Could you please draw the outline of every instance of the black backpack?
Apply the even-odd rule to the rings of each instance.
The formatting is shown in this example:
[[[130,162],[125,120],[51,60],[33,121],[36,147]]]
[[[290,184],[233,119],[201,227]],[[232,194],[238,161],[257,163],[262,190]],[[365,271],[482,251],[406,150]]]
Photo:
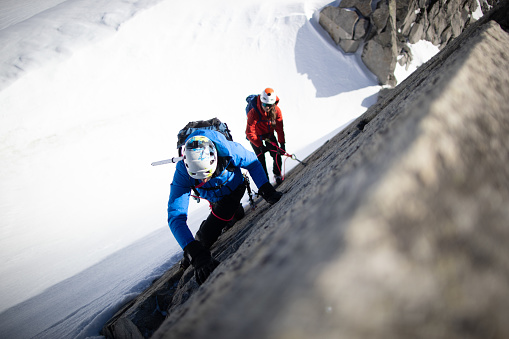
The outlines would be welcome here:
[[[226,123],[221,122],[218,118],[213,118],[208,120],[202,120],[189,122],[186,126],[179,131],[178,136],[177,147],[179,156],[182,156],[182,147],[185,143],[185,141],[190,134],[197,130],[212,130],[217,131],[221,133],[225,136],[227,140],[233,141],[233,139],[229,129]]]

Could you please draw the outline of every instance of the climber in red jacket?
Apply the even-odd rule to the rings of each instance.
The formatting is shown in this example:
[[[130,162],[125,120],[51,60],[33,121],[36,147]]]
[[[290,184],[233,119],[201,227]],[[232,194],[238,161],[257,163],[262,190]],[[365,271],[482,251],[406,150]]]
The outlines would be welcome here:
[[[253,99],[253,107],[249,111],[247,117],[246,135],[251,144],[254,151],[262,165],[264,170],[268,178],[268,173],[265,158],[265,152],[268,152],[273,159],[273,173],[277,184],[281,183],[283,179],[281,175],[281,169],[282,163],[281,154],[284,154],[285,148],[285,141],[282,112],[278,105],[279,99],[272,88],[266,88],[260,95],[256,96],[256,106]],[[274,134],[275,130],[277,133],[277,140]]]

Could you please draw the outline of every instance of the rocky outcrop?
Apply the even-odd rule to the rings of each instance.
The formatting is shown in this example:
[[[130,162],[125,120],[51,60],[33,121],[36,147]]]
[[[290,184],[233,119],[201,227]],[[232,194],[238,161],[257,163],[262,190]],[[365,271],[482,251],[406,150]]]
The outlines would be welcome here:
[[[509,218],[509,145],[506,140],[509,130],[509,35],[506,31],[509,9],[507,4],[472,25],[438,54],[383,97],[364,114],[306,159],[307,166],[298,165],[279,188],[286,194],[275,206],[263,202],[219,238],[211,251],[222,263],[202,286],[197,285],[190,269],[184,271],[175,266],[136,299],[122,309],[105,326],[103,335],[116,338],[350,338],[449,338],[484,338],[501,339],[509,337],[509,229],[507,225]]]
[[[500,1],[496,0],[480,0],[479,2],[483,13],[487,13]]]
[[[376,3],[369,0],[342,0],[338,7],[328,6],[321,11],[319,21],[321,25],[330,35],[334,41],[346,53],[354,53],[363,45],[362,60],[367,67],[374,73],[381,84],[395,86],[398,80],[393,76],[397,60],[402,65],[410,64],[412,56],[407,43],[413,44],[423,39],[444,47],[453,39],[459,36],[464,29],[472,22],[472,14],[477,8],[477,0],[381,0]],[[483,0],[484,9],[490,9],[495,0]],[[377,5],[374,11],[371,10],[373,3]]]
[[[364,63],[377,77],[377,79],[385,79],[380,82],[384,84],[389,83],[395,86],[394,72],[396,65],[397,57],[399,53],[396,31],[396,0],[383,0],[378,3],[377,10],[373,13],[374,19],[374,24],[372,28],[372,37],[368,38],[364,46],[361,58]]]

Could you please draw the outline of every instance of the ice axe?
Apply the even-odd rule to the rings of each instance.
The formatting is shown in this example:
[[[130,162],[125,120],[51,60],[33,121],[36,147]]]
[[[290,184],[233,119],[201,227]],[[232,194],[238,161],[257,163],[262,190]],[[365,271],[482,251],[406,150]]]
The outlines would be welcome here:
[[[161,165],[171,163],[176,163],[183,159],[183,157],[171,157],[173,158],[154,162],[151,163],[152,167],[153,166]]]
[[[307,163],[302,161],[298,159],[297,158],[295,154],[292,154],[291,157],[292,160],[295,160],[302,164],[302,165],[307,166]]]
[[[295,160],[302,164],[302,165],[307,166],[307,163],[303,162],[297,158],[295,154],[290,154],[285,151],[287,150],[285,150],[280,147],[274,142],[269,140],[269,142],[279,150],[285,153],[283,154],[280,153],[280,154],[291,158],[293,160]]]

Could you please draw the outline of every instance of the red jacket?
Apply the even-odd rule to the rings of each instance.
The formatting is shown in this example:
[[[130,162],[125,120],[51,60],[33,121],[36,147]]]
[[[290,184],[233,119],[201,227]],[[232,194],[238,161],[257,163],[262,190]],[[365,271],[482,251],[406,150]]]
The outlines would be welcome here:
[[[247,117],[246,135],[249,141],[257,147],[261,147],[263,138],[260,137],[267,134],[274,135],[275,130],[277,133],[277,139],[280,144],[286,143],[285,142],[282,113],[280,109],[277,105],[279,101],[279,97],[276,97],[276,114],[275,127],[270,121],[267,114],[263,109],[261,105],[260,97],[258,95],[257,102],[257,107],[260,114],[254,109],[254,108],[249,111]],[[262,119],[260,121],[260,115]]]

